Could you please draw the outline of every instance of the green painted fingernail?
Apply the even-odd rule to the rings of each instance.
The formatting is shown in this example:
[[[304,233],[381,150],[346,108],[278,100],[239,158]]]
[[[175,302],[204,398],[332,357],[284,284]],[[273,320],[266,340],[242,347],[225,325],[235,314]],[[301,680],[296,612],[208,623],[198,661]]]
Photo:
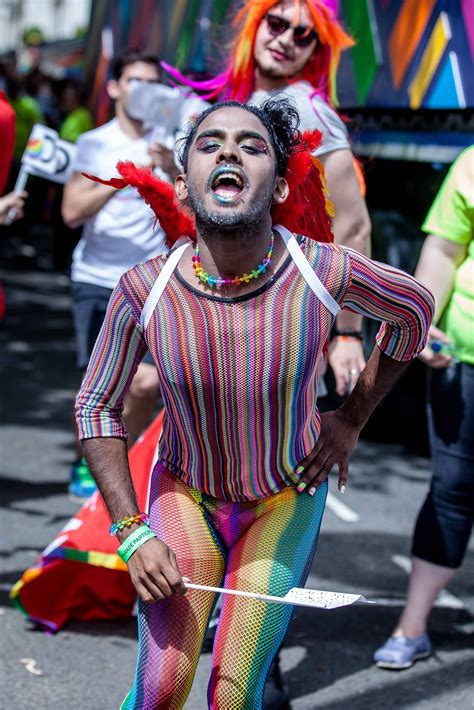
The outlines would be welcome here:
[[[305,483],[307,482],[302,481],[297,485],[296,490],[301,493],[302,492],[305,490],[307,484]]]
[[[304,472],[304,467],[301,465],[299,465],[296,469],[296,474],[300,475],[301,474]]]

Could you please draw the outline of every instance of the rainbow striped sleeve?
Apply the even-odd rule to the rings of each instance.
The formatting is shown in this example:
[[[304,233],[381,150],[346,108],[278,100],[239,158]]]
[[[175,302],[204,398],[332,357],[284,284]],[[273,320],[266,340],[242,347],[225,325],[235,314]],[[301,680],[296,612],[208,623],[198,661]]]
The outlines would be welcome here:
[[[91,356],[83,382],[76,400],[76,419],[80,439],[99,437],[128,438],[122,417],[123,399],[141,360],[145,355],[147,347],[138,323],[119,283],[110,297],[106,316]]]
[[[340,306],[353,310],[363,315],[383,322],[376,338],[377,344],[383,353],[397,361],[407,361],[417,356],[425,346],[429,327],[434,313],[434,298],[428,289],[408,274],[391,266],[374,261],[347,247],[344,251],[350,263],[349,283]]]

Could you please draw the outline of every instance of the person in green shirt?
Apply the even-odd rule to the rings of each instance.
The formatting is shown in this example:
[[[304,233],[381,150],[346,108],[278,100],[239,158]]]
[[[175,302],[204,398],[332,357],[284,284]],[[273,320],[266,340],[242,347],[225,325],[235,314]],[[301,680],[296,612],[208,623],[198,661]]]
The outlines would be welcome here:
[[[431,368],[428,414],[432,452],[433,473],[429,492],[419,513],[412,543],[412,562],[407,601],[393,635],[373,654],[376,666],[400,670],[412,666],[415,660],[428,657],[433,649],[426,630],[429,614],[440,591],[448,584],[463,561],[471,534],[474,517],[474,251],[473,228],[474,206],[474,146],[470,146],[457,158],[441,187],[422,228],[428,234],[414,276],[429,287],[435,297],[436,309],[426,349],[418,357]]]
[[[60,100],[61,108],[66,116],[59,129],[60,138],[70,142],[75,143],[81,134],[91,130],[95,127],[93,116],[89,109],[84,105],[85,103],[83,91],[80,86],[74,83],[67,83],[63,89]]]
[[[38,123],[45,123],[44,118],[38,103],[33,97],[26,95],[21,95],[14,99],[9,99],[16,115],[16,129],[14,155],[15,159],[21,159],[33,126]]]
[[[25,92],[20,79],[16,77],[8,76],[6,94],[9,102],[15,112],[15,135],[14,160],[20,160],[24,151],[33,126],[37,123],[46,123],[39,103],[33,97]]]

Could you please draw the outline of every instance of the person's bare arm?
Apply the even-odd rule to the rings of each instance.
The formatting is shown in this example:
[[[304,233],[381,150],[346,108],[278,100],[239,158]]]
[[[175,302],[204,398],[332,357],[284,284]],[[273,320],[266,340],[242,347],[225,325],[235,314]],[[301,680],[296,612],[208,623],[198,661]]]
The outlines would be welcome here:
[[[342,149],[320,156],[325,169],[329,194],[335,208],[333,224],[335,243],[352,248],[368,256],[371,252],[370,238],[371,225],[365,202],[361,194],[360,187],[354,168],[352,152],[348,149]],[[366,365],[361,341],[356,338],[343,339],[336,337],[330,343],[329,360],[335,376],[337,393],[342,396],[348,390],[353,388],[359,374]],[[341,311],[336,318],[336,326],[338,330],[360,332],[362,324],[362,316],[348,311]]]
[[[139,322],[123,290],[121,280],[111,296],[104,321],[94,348],[79,392],[76,398],[76,420],[83,449],[91,471],[101,492],[112,521],[116,521],[139,512],[128,463],[126,439],[127,435],[122,416],[124,398],[147,348]],[[127,563],[132,581],[144,602],[155,601],[174,593],[185,593],[185,587],[177,566],[174,554],[164,543],[152,537],[136,549]],[[133,525],[119,533],[118,538],[121,543],[137,528]]]
[[[85,177],[80,173],[76,172],[71,177],[65,186],[62,203],[62,213],[63,219],[66,225],[71,228],[75,228],[81,225],[86,221],[94,217],[111,198],[116,192],[116,188],[111,187],[97,183]]]
[[[104,437],[82,440],[84,454],[106,504],[112,520],[119,520],[138,511],[138,505],[129,470],[127,452],[127,445],[124,439]],[[133,583],[142,600],[146,602],[157,601],[173,594],[184,594],[186,590],[173,551],[157,538],[151,538],[137,549],[126,563]],[[136,525],[119,532],[117,536],[121,544],[133,531]]]
[[[415,273],[415,278],[428,287],[434,295],[435,301],[435,315],[432,322],[437,323],[447,304],[453,288],[456,270],[466,257],[467,249],[466,245],[455,243],[434,235],[429,235],[425,240]]]
[[[348,149],[342,149],[323,154],[321,158],[325,171],[329,195],[335,207],[335,216],[333,220],[334,237],[337,244],[351,248],[369,257],[371,250],[370,242],[371,224],[367,209],[354,167],[352,152]]]
[[[349,458],[357,443],[361,430],[376,407],[389,391],[410,363],[397,361],[387,356],[376,345],[353,390],[344,404],[337,410],[321,414],[321,432],[316,446],[306,458],[301,461],[297,470],[305,470],[298,484],[305,483],[304,489],[311,493],[327,478],[333,466],[337,463],[339,470],[338,489],[343,493],[346,487],[349,470]]]
[[[343,492],[348,478],[348,459],[358,439],[359,433],[374,409],[404,371],[411,360],[420,354],[426,343],[429,328],[434,312],[434,298],[425,286],[404,272],[384,264],[380,264],[351,251],[348,255],[351,264],[348,287],[343,302],[362,315],[382,321],[382,325],[377,335],[376,345],[354,389],[344,404],[337,411],[322,414],[320,435],[315,447],[300,463],[296,472],[303,474],[298,488],[301,492],[301,482],[312,493],[327,477],[334,463],[339,465],[339,490]]]
[[[435,314],[433,320],[434,325],[438,322],[447,304],[453,289],[456,271],[458,267],[466,257],[467,249],[466,245],[453,242],[431,234],[425,240],[415,273],[415,277],[432,291],[435,299]],[[441,368],[451,366],[453,358],[444,352],[435,353],[428,344],[418,357],[425,363],[434,368]],[[430,329],[429,340],[438,340],[449,345],[449,338],[440,330],[433,325]]]

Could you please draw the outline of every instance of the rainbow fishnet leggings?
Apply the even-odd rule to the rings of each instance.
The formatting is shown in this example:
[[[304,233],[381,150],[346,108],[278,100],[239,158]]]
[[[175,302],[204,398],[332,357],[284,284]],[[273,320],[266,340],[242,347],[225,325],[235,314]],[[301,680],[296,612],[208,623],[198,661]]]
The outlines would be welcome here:
[[[293,586],[303,586],[309,573],[315,550],[327,493],[327,485],[321,486],[314,497],[297,493],[292,486],[267,499],[245,502],[222,502],[193,489],[158,465],[152,478],[150,497],[150,525],[156,533],[176,554],[181,573],[197,583],[282,596]],[[139,649],[134,685],[122,705],[122,710],[175,710],[183,708],[191,687],[206,630],[215,599],[215,594],[190,589],[185,596],[172,597],[150,605],[139,602]],[[208,705],[213,710],[257,710],[261,708],[266,679],[272,662],[283,640],[293,613],[293,607],[225,595],[214,644],[212,670],[208,691]]]

